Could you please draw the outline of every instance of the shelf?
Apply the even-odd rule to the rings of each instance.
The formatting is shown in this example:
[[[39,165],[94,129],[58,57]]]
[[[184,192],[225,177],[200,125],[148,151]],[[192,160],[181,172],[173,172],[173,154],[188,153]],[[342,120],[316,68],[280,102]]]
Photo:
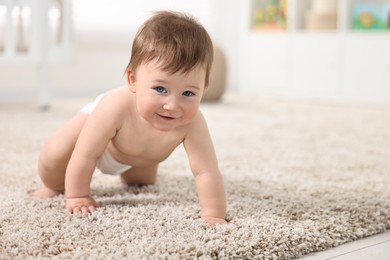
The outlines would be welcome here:
[[[251,0],[250,29],[255,32],[275,31],[282,32],[299,32],[306,31],[310,33],[315,32],[347,32],[351,31],[361,33],[370,33],[374,32],[385,33],[390,32],[390,0],[287,0]]]
[[[259,31],[285,31],[287,28],[287,0],[252,0],[251,13],[252,11],[251,18],[251,26],[252,30]]]
[[[390,0],[373,0],[369,1],[357,0],[348,0],[346,4],[346,17],[348,18],[346,22],[346,27],[351,30],[355,30],[355,29],[367,31],[385,31],[390,30]]]
[[[267,6],[268,0],[247,0],[245,5],[240,14],[252,17],[245,23],[241,21],[239,72],[239,85],[244,86],[248,91],[269,94],[340,100],[359,100],[367,102],[381,102],[390,104],[390,54],[389,50],[390,42],[390,29],[370,29],[356,30],[352,19],[356,6],[362,3],[378,6],[385,17],[390,17],[390,10],[387,15],[387,6],[390,6],[390,0],[287,0],[285,26],[284,30],[265,30],[256,26],[253,15],[255,8]],[[313,2],[317,2],[314,10],[327,10],[334,15],[333,24],[316,29],[309,29],[307,14],[313,11]]]

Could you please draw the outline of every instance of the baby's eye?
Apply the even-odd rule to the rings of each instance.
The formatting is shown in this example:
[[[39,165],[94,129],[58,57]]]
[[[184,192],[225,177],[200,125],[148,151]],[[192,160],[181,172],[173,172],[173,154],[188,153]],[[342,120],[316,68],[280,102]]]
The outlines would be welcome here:
[[[189,91],[185,91],[185,93],[184,91],[182,95],[185,96],[191,96],[195,95],[193,92]]]
[[[161,93],[167,93],[167,92],[166,88],[165,88],[161,86],[158,86],[154,88],[156,91],[156,92]]]

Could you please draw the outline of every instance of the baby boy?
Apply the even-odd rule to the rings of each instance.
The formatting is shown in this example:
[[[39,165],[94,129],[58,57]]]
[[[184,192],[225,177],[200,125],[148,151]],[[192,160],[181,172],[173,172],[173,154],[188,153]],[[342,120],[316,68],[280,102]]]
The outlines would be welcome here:
[[[206,122],[199,108],[202,96],[208,85],[213,55],[213,48],[211,40],[205,29],[193,17],[179,13],[162,11],[155,14],[140,27],[133,42],[131,58],[126,70],[127,85],[111,90],[100,96],[92,103],[87,105],[47,141],[41,151],[38,164],[39,174],[43,183],[42,188],[34,191],[30,195],[41,198],[49,198],[65,192],[66,199],[66,210],[70,213],[90,213],[96,210],[97,204],[91,195],[90,185],[92,176],[96,167],[102,172],[108,174],[119,175],[122,182],[129,185],[145,185],[154,184],[159,163],[166,159],[178,145],[184,145],[195,180],[201,208],[201,217],[212,226],[225,223],[226,211],[226,201],[224,187],[216,156]]]

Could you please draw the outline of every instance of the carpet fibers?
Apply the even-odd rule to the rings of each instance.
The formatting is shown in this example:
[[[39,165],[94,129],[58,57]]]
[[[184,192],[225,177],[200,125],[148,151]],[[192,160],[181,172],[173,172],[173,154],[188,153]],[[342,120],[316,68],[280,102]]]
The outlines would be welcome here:
[[[211,229],[199,219],[199,207],[194,183],[183,148],[179,147],[160,167],[156,185],[143,187],[126,187],[120,184],[118,177],[103,175],[97,171],[91,183],[93,195],[101,206],[94,214],[87,216],[76,215],[70,216],[64,212],[64,196],[47,200],[31,199],[25,193],[40,186],[36,165],[40,148],[46,138],[75,113],[87,100],[54,100],[51,111],[41,112],[33,104],[0,104],[0,259],[162,259],[291,259],[385,231],[390,228],[390,109],[383,107],[322,103],[252,97],[227,96],[222,103],[202,104],[202,110],[209,123],[225,182],[228,199],[228,224]]]

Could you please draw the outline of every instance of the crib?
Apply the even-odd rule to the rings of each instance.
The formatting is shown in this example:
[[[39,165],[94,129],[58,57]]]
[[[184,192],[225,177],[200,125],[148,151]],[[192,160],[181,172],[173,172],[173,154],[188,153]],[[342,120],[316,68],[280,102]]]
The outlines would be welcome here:
[[[72,52],[71,43],[71,15],[70,0],[0,0],[0,63],[4,64],[33,63],[37,65],[37,102],[42,109],[48,109],[50,106],[50,76],[51,64],[58,63],[70,62]]]

